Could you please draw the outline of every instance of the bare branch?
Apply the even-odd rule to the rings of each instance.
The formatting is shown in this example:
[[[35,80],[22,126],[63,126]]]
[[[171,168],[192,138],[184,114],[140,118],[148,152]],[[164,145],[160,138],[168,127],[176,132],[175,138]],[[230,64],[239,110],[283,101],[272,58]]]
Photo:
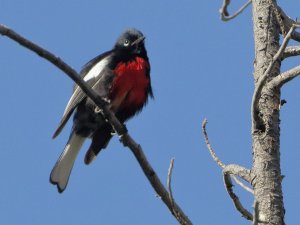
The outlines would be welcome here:
[[[287,57],[299,56],[300,54],[300,46],[290,46],[286,47],[286,48],[282,56],[282,59],[289,58]]]
[[[232,187],[233,187],[230,175],[231,174],[223,173],[224,183],[227,191],[234,204],[236,208],[242,215],[242,216],[248,220],[253,220],[253,218],[252,214],[243,207],[238,197],[233,191]]]
[[[257,130],[258,116],[258,104],[261,94],[261,92],[274,66],[276,61],[281,58],[281,56],[287,45],[291,37],[291,36],[295,29],[299,25],[293,25],[290,29],[283,41],[278,51],[274,56],[269,65],[264,73],[258,81],[253,95],[251,107],[252,121],[252,133],[253,133]]]
[[[286,83],[290,81],[300,75],[300,66],[297,66],[287,71],[282,73],[275,77],[274,77],[270,83],[271,88],[279,87],[283,86]]]
[[[156,192],[167,206],[171,212],[181,225],[191,225],[192,223],[177,204],[175,201],[171,202],[168,191],[165,188],[159,179],[154,170],[151,166],[143,152],[141,146],[136,143],[129,135],[128,133],[127,133],[120,137],[120,138],[124,145],[129,147],[135,156],[141,167],[144,173],[148,179],[152,186]]]
[[[228,7],[230,3],[230,0],[224,0],[223,3],[223,4],[220,10],[219,11],[221,15],[221,20],[224,21],[228,21],[235,18],[236,17],[244,11],[244,9],[245,9],[251,4],[252,0],[248,0],[248,2],[247,2],[238,10],[232,15],[230,16],[228,12]]]
[[[180,224],[187,224],[189,225],[193,223],[189,219],[175,202],[173,202],[173,206],[169,198],[168,192],[162,184],[143,152],[141,146],[136,143],[131,137],[128,133],[126,127],[120,123],[114,114],[108,108],[105,101],[83,81],[75,70],[73,69],[58,57],[57,57],[50,52],[44,49],[23,37],[12,30],[0,24],[0,34],[4,35],[17,42],[23,46],[38,54],[40,56],[44,58],[60,69],[72,79],[86,94],[98,107],[102,109],[104,117],[109,121],[125,146],[129,147],[135,156],[141,167],[144,173],[148,179],[152,186],[175,217]],[[174,209],[176,212],[176,217],[174,214]]]
[[[218,165],[223,169],[225,168],[225,164],[222,163],[222,162],[217,156],[211,146],[209,140],[208,135],[206,131],[206,125],[208,121],[206,120],[208,119],[204,119],[202,123],[202,128],[205,139],[205,140],[207,147],[208,148],[211,155],[215,162],[217,162]]]

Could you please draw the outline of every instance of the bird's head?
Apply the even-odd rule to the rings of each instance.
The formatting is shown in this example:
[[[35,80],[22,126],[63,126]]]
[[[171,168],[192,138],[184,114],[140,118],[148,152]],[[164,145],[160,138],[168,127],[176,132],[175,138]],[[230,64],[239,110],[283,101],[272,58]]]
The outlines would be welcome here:
[[[132,28],[130,28],[123,32],[118,39],[114,47],[117,52],[123,55],[139,56],[143,57],[147,57],[147,55],[144,43],[145,36],[139,30]]]

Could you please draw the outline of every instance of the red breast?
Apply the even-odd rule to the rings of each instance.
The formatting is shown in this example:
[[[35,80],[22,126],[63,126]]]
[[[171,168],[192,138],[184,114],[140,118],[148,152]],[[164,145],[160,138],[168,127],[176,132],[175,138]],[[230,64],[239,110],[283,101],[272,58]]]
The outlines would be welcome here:
[[[149,63],[144,59],[140,57],[137,57],[133,60],[125,63],[121,62],[117,64],[116,68],[113,70],[116,76],[112,84],[112,88],[109,97],[111,101],[111,109],[116,112],[121,111],[127,112],[129,118],[133,114],[143,106],[147,99],[147,91],[149,87],[150,83],[149,77],[147,74],[149,71]]]

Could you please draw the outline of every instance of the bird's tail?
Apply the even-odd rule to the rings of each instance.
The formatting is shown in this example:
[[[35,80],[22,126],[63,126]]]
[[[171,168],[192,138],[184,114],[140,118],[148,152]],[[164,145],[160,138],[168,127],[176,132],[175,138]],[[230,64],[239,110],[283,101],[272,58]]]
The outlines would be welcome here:
[[[75,134],[75,132],[71,132],[73,133],[71,134],[68,142],[56,163],[52,170],[52,171],[50,175],[50,181],[52,184],[57,185],[57,190],[58,188],[59,193],[62,193],[65,189],[68,183],[69,177],[74,164],[76,158],[82,145],[84,142],[85,138]]]

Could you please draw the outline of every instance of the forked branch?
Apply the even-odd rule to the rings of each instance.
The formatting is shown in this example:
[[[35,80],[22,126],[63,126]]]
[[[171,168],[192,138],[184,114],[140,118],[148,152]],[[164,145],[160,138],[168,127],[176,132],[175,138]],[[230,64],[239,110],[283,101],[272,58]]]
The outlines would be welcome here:
[[[253,216],[245,209],[244,208],[240,202],[239,199],[234,193],[232,189],[232,185],[231,176],[236,182],[238,184],[247,191],[253,194],[253,190],[245,185],[240,181],[239,181],[237,177],[239,177],[249,183],[251,182],[251,180],[250,175],[251,171],[241,166],[233,164],[227,165],[221,162],[221,161],[216,155],[209,141],[208,135],[206,129],[207,120],[205,118],[202,124],[202,128],[206,143],[212,157],[222,169],[225,185],[227,191],[229,195],[233,201],[236,208],[246,219],[248,219],[252,220]]]
[[[250,188],[240,181],[237,177],[238,177],[249,183],[251,183],[251,174],[250,176],[251,171],[239,165],[233,164],[228,164],[230,165],[226,165],[223,170],[223,173],[228,173],[226,174],[234,175],[232,177],[238,185],[239,185],[244,189],[252,194],[254,194],[253,189]]]
[[[180,224],[191,225],[192,223],[189,219],[175,202],[170,200],[168,192],[159,179],[154,170],[148,161],[142,150],[141,146],[136,143],[131,137],[128,133],[126,128],[116,117],[109,109],[105,101],[83,81],[76,71],[58,57],[34,43],[28,40],[12,30],[3,25],[0,24],[0,34],[8,37],[13,40],[17,42],[28,49],[29,49],[48,61],[61,70],[73,80],[85,93],[98,107],[102,109],[104,117],[106,118],[113,127],[116,132],[120,137],[120,139],[124,145],[131,149],[142,169],[152,186],[175,217]],[[176,217],[174,214],[174,210],[176,210]]]

